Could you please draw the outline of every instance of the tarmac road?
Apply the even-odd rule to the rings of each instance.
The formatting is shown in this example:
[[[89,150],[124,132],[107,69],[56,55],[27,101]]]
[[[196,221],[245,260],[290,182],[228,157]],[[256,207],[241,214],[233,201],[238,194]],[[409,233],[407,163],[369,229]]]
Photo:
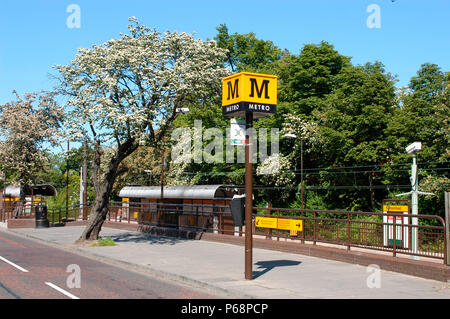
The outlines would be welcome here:
[[[117,299],[154,299],[158,298],[173,299],[201,299],[218,298],[212,294],[204,293],[194,287],[189,287],[173,282],[163,281],[148,275],[141,274],[52,247],[5,232],[0,232],[0,299]]]

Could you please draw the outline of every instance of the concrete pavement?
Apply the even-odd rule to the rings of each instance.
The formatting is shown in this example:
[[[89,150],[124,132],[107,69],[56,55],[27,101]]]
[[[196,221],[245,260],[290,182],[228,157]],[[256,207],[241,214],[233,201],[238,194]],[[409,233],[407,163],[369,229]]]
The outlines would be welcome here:
[[[244,280],[244,247],[231,244],[148,235],[140,232],[103,227],[100,236],[112,238],[116,242],[115,246],[94,247],[90,246],[78,246],[73,243],[82,232],[85,226],[72,226],[38,229],[29,228],[7,229],[0,229],[43,241],[55,246],[139,271],[201,287],[205,289],[238,298],[276,299],[280,298],[287,299],[319,298],[334,299],[450,299],[450,283],[439,282],[378,269],[376,265],[368,267],[296,254],[253,248],[253,280]]]

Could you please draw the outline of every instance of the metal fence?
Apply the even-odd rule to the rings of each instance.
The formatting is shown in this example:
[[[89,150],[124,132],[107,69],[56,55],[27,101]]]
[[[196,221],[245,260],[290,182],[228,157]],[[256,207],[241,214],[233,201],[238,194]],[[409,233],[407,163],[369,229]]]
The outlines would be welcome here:
[[[385,213],[290,209],[280,208],[254,207],[253,213],[253,235],[274,240],[287,239],[315,245],[319,243],[342,246],[349,250],[355,248],[382,251],[393,256],[404,255],[427,257],[446,261],[447,250],[445,221],[439,216],[427,215],[414,215],[391,212]],[[169,203],[148,202],[144,203],[135,203],[111,202],[106,217],[107,221],[155,226],[238,236],[244,236],[246,227],[235,227],[229,205],[223,205],[223,201],[219,204],[201,204],[177,202]],[[294,235],[288,230],[255,227],[254,220],[258,216],[300,220],[303,224],[303,230]],[[48,219],[51,226],[61,225],[71,221],[83,219],[83,207],[77,206],[48,209]],[[12,206],[1,210],[0,220],[5,221],[10,218],[14,218]],[[34,207],[30,208],[19,218],[34,218]],[[413,232],[417,232],[418,242],[416,251],[412,245]],[[89,215],[92,208],[92,202],[85,207],[85,217]],[[418,218],[418,225],[412,224],[412,218]]]
[[[303,231],[292,237],[289,231],[283,230],[269,230],[256,227],[255,234],[263,235],[274,238],[288,238],[304,242],[308,241],[313,244],[326,243],[344,246],[349,250],[353,247],[389,252],[394,256],[401,254],[433,258],[446,260],[446,235],[445,222],[440,216],[428,215],[415,215],[390,212],[386,213],[338,211],[290,209],[257,207],[258,216],[277,217],[283,219],[297,219],[303,221]],[[417,229],[418,249],[413,248],[413,232]],[[418,218],[418,225],[412,225],[412,218]]]
[[[24,201],[14,201],[12,202],[8,202],[4,203],[0,210],[0,221],[5,223],[8,219],[17,218],[34,218],[35,212],[35,206],[43,202],[34,201],[36,202]]]

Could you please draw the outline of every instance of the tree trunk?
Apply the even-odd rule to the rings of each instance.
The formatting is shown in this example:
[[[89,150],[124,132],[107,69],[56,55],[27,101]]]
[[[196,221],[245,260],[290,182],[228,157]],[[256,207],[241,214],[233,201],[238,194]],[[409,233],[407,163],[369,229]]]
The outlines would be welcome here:
[[[119,165],[123,160],[137,149],[137,145],[133,140],[129,140],[125,143],[119,145],[117,152],[109,162],[108,169],[104,177],[101,181],[98,181],[98,177],[101,159],[101,149],[99,145],[96,146],[93,162],[93,180],[96,197],[95,204],[91,211],[86,228],[76,242],[81,243],[87,241],[97,240],[103,224],[106,219],[108,212],[110,197],[116,177],[120,174],[119,169]]]
[[[109,181],[105,179],[101,188],[102,189],[101,193],[96,196],[96,200],[93,208],[88,220],[88,223],[84,231],[80,237],[77,241],[78,242],[97,240],[103,224],[106,219],[108,211],[109,202],[109,198],[111,193],[112,186],[115,180]],[[107,185],[110,184],[111,186]]]

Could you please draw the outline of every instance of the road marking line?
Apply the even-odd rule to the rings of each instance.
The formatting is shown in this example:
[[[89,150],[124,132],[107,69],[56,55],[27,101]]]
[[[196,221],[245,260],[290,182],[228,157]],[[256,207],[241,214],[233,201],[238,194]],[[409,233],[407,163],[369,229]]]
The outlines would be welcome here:
[[[80,298],[72,294],[57,286],[50,282],[46,282],[44,283],[51,287],[67,296],[73,299],[80,299]]]
[[[17,265],[1,256],[0,255],[0,260],[2,260],[7,263],[15,267],[23,272],[27,272],[29,271]]]

